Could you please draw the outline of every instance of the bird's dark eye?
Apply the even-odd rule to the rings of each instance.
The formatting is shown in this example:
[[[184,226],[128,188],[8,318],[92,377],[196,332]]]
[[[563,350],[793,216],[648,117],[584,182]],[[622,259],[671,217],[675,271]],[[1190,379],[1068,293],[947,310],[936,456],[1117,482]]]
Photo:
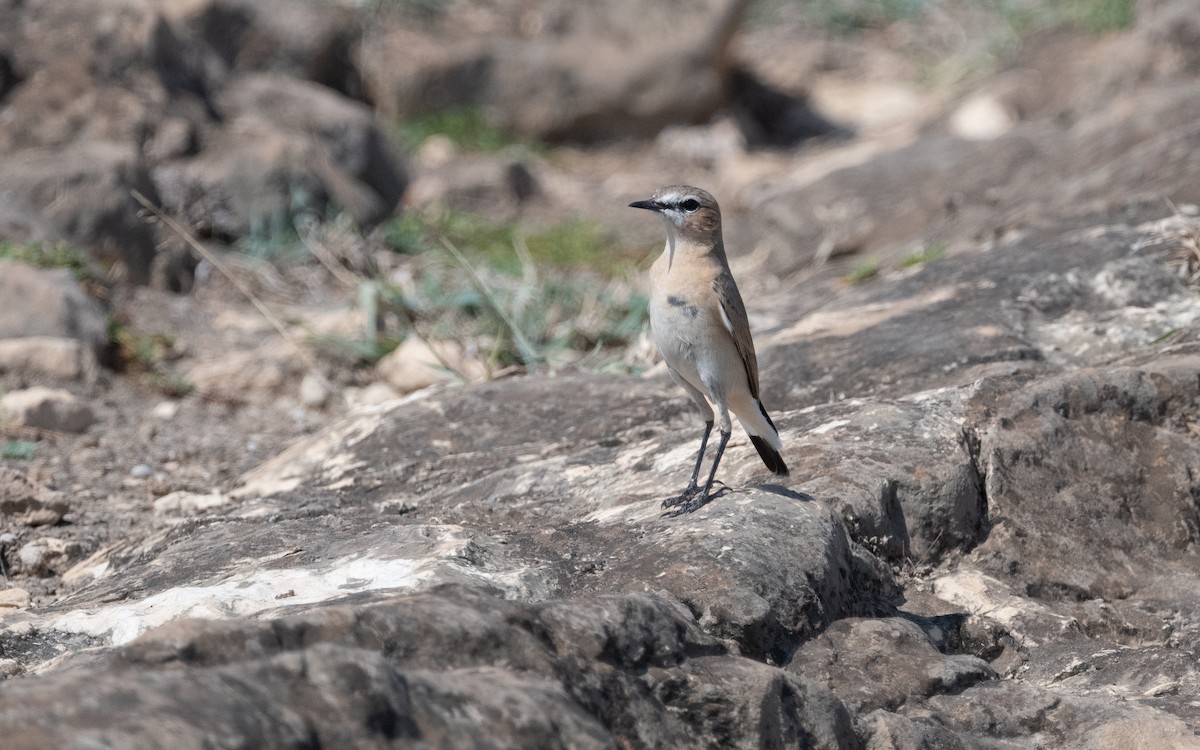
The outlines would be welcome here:
[[[700,206],[699,201],[693,198],[689,198],[680,204],[685,211],[689,213],[695,212]]]

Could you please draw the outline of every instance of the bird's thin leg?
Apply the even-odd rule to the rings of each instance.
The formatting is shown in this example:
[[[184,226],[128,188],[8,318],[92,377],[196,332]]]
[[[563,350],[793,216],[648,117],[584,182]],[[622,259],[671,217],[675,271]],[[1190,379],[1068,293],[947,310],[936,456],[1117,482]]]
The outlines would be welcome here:
[[[727,443],[732,433],[722,430],[716,453],[712,463],[706,484],[703,489],[688,499],[676,510],[665,515],[673,517],[692,512],[706,504],[711,498],[710,492],[714,481],[715,475]]]
[[[686,489],[679,495],[663,500],[662,507],[667,508],[682,504],[690,500],[699,490],[697,482],[710,433],[714,423],[712,420],[707,420],[705,425],[700,447],[690,481]]]

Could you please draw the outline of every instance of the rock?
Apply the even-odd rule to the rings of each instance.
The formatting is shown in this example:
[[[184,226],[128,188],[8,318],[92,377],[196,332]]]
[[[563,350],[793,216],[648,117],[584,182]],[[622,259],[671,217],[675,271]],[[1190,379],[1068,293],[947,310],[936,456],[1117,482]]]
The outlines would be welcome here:
[[[979,93],[968,98],[953,112],[948,123],[950,131],[956,136],[970,140],[990,141],[1000,137],[1013,129],[1016,119],[1003,102],[993,95]]]
[[[130,470],[129,475],[135,479],[146,479],[154,475],[154,468],[148,464],[142,463],[134,465]]]
[[[28,526],[56,525],[70,509],[69,503],[62,495],[28,479],[24,473],[11,468],[0,468],[0,511],[7,523]]]
[[[79,402],[69,391],[40,387],[11,391],[0,397],[0,415],[3,419],[22,426],[42,428],[63,432],[84,432],[94,423],[95,417],[90,407]]]
[[[467,357],[461,345],[452,341],[428,341],[415,337],[409,337],[398,347],[377,363],[376,370],[397,393],[404,394],[419,390],[441,382],[452,381],[460,377],[468,379],[481,379],[487,375],[482,363]]]
[[[275,395],[281,393],[292,383],[299,381],[307,371],[303,360],[297,356],[291,343],[269,338],[253,350],[228,351],[218,358],[201,360],[183,370],[183,378],[194,386],[200,394],[239,403],[253,395]]]
[[[108,342],[106,313],[97,302],[86,295],[67,269],[43,270],[12,261],[0,260],[0,305],[0,336],[14,366],[42,366],[57,370],[71,370],[71,362],[65,361],[68,345],[48,342],[46,338],[78,340],[94,355]],[[35,343],[10,343],[26,337],[35,337]]]
[[[880,709],[861,717],[856,725],[866,750],[967,750],[967,746],[956,733],[925,717],[915,720]]]
[[[388,383],[376,382],[361,388],[347,388],[344,392],[344,397],[348,405],[353,408],[363,406],[377,406],[397,399],[401,396]]]
[[[236,0],[232,2],[208,2],[184,4],[179,13],[178,24],[217,52],[221,60],[230,71],[241,72],[251,71],[281,73],[318,83],[352,98],[361,99],[362,90],[360,78],[352,59],[360,37],[360,19],[349,7],[299,4],[285,0],[246,1]]]
[[[816,748],[852,748],[858,746],[847,712],[826,690],[778,669],[730,654],[721,643],[704,634],[684,607],[649,593],[541,603],[510,602],[472,590],[452,587],[438,593],[403,596],[359,611],[347,606],[291,615],[278,624],[295,638],[284,641],[270,635],[269,624],[248,620],[208,623],[188,619],[151,632],[108,658],[110,664],[43,678],[35,687],[0,700],[0,726],[19,748],[25,738],[41,743],[68,736],[90,736],[105,729],[92,712],[67,711],[54,722],[37,719],[33,712],[44,694],[66,695],[65,705],[77,705],[74,693],[86,683],[99,706],[123,699],[127,715],[146,719],[122,724],[121,743],[170,744],[205,735],[217,721],[240,744],[274,746],[292,736],[316,737],[323,745],[360,746],[400,735],[453,747],[597,747],[626,746],[759,747],[786,742]],[[150,681],[118,682],[118,663],[155,677]],[[263,722],[233,723],[249,699]],[[249,690],[236,696],[224,688],[232,679]],[[486,732],[474,715],[484,709],[490,718]],[[417,641],[440,643],[440,648],[409,648]],[[168,723],[155,718],[168,714],[179,718]],[[166,670],[156,668],[170,663],[187,666]]]
[[[221,507],[229,502],[229,498],[216,491],[207,494],[195,493],[183,491],[176,491],[158,498],[154,502],[154,512],[159,515],[195,515],[203,513],[211,509]]]
[[[22,546],[18,553],[22,571],[27,574],[42,577],[61,573],[69,567],[73,558],[77,556],[81,549],[77,542],[51,537],[37,539]]]
[[[301,403],[305,406],[311,408],[322,408],[329,401],[330,393],[323,377],[310,372],[305,375],[300,385],[299,395]]]
[[[403,28],[368,37],[359,54],[367,89],[386,116],[412,116],[447,108],[486,107],[497,123],[522,136],[538,140],[580,140],[653,135],[668,124],[705,122],[727,100],[728,47],[748,2],[744,0],[690,0],[685,5],[651,8],[626,0],[585,9],[565,2],[546,2],[530,9],[521,23],[540,32],[531,37],[517,31],[474,36],[435,30],[426,36]]]
[[[29,592],[20,588],[5,588],[0,591],[0,612],[7,610],[19,610],[28,609],[31,604],[31,596]],[[13,676],[9,673],[13,667],[0,662],[0,670],[4,677]],[[13,661],[19,673],[19,664],[13,660],[3,660],[3,662]]]
[[[105,265],[116,265],[122,277],[135,284],[149,283],[155,253],[156,237],[151,227],[138,216],[141,208],[130,193],[136,190],[156,204],[158,199],[148,171],[139,154],[131,145],[94,142],[47,150],[31,149],[0,157],[0,215],[36,217],[27,226],[49,225],[54,236],[42,236],[35,231],[19,237],[11,228],[5,232],[12,240],[45,242],[68,241],[86,251]]]
[[[996,674],[988,664],[973,655],[942,655],[916,623],[900,618],[881,619],[847,619],[838,621],[799,649],[786,667],[789,671],[824,684],[855,713],[864,714],[880,708],[893,711],[908,702],[938,694],[957,693],[970,685],[996,678]]]
[[[21,338],[0,339],[0,373],[14,374],[27,378],[39,378],[46,377],[65,380],[92,381],[97,377],[98,364],[92,348],[78,339],[47,336],[30,336]]]
[[[673,125],[665,127],[656,137],[656,145],[663,154],[674,159],[682,159],[706,165],[711,165],[727,161],[744,154],[747,146],[745,137],[731,120],[723,119],[710,125],[691,126],[683,125]]]
[[[390,215],[407,185],[407,176],[370,110],[318,86],[277,75],[249,74],[236,77],[223,91],[218,104],[228,125],[208,141],[199,155],[159,166],[153,175],[166,207],[218,236],[240,237],[280,219],[287,221],[298,211],[311,211],[323,216],[329,205],[348,211],[360,225],[372,226]]]
[[[153,407],[151,414],[155,419],[167,422],[174,420],[178,414],[180,407],[179,402],[175,401],[161,401]]]
[[[14,659],[0,659],[0,679],[6,679],[20,675],[22,670],[18,661]]]
[[[445,164],[435,164],[446,155],[442,149],[443,139],[432,135],[422,146],[419,157],[435,163],[428,169],[422,170],[414,180],[405,198],[415,205],[435,206],[487,216],[498,222],[510,221],[520,214],[527,201],[544,194],[541,177],[546,165],[525,157],[514,158],[506,154],[464,154]]]

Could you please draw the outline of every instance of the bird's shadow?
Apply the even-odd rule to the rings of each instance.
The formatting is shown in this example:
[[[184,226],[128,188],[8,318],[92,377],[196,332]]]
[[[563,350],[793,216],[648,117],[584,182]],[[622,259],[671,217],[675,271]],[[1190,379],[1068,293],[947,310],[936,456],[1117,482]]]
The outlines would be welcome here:
[[[753,484],[744,489],[752,489],[767,492],[791,499],[803,502],[816,502],[816,498],[809,494],[776,484]]]
[[[718,480],[714,484],[720,484],[719,488],[712,492],[703,507],[707,507],[717,500],[727,495],[734,495],[743,494],[753,490],[766,492],[802,502],[815,502],[816,498],[811,495],[776,484],[754,484],[741,487],[731,487]],[[685,515],[692,511],[682,511],[677,508],[663,513],[661,517],[670,518]]]

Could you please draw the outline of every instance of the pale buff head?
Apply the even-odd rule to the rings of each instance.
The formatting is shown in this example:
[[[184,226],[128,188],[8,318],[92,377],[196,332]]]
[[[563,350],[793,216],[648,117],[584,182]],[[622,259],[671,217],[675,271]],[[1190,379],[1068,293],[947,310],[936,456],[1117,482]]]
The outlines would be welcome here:
[[[706,191],[695,187],[683,185],[674,185],[658,188],[650,199],[631,203],[630,207],[640,208],[658,212],[667,224],[668,230],[682,240],[691,243],[711,246],[720,244],[721,220],[719,207],[714,197]]]

